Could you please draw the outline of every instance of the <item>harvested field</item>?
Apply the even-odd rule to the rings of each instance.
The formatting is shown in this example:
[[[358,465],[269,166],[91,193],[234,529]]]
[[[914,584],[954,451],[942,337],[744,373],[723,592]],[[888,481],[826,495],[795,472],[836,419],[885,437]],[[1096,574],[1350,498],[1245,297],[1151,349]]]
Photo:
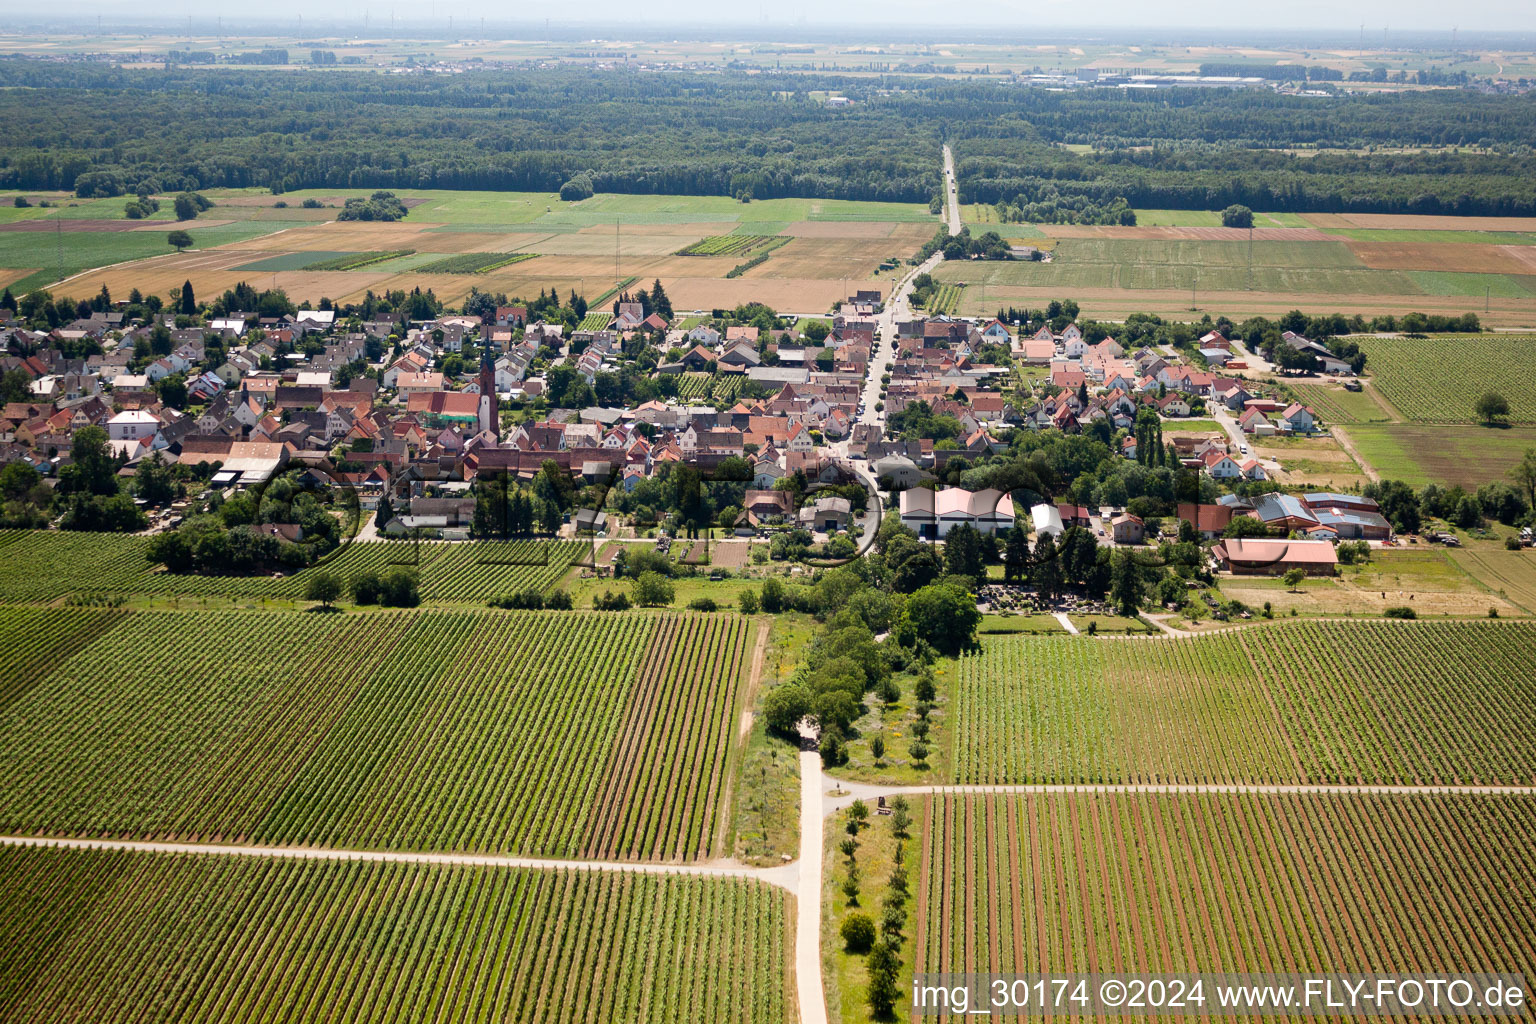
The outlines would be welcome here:
[[[853,222],[823,221],[800,221],[791,223],[780,233],[801,238],[858,239],[869,240],[890,238],[897,224],[875,221]],[[933,229],[925,225],[925,240],[933,235]]]
[[[1449,555],[1458,565],[1477,580],[1530,613],[1536,613],[1536,550],[1528,548],[1516,551],[1481,544],[1474,546],[1450,551]]]
[[[1536,253],[1528,253],[1530,260],[1522,259],[1519,254],[1526,253],[1530,247],[1481,244],[1458,244],[1453,247],[1442,244],[1414,242],[1349,241],[1348,248],[1367,266],[1375,269],[1508,274],[1536,274]]]
[[[1536,655],[1536,625],[1525,623],[1367,621],[1355,622],[1286,622],[1188,639],[1114,643],[1076,638],[982,637],[980,652],[960,658],[954,684],[954,782],[965,784],[1107,782],[1529,783],[1536,779],[1536,687],[1526,667]]]
[[[0,943],[17,964],[8,974],[0,1015],[6,1021],[77,1020],[126,1021],[151,1011],[155,1020],[191,1024],[246,1024],[276,1020],[515,1022],[538,1024],[608,1021],[775,1024],[794,1018],[787,949],[791,942],[786,893],[755,881],[480,865],[408,863],[11,847],[0,851]]]
[[[1469,617],[1485,616],[1491,607],[1502,617],[1520,616],[1521,610],[1509,601],[1491,594],[1440,550],[1412,547],[1400,550],[1387,549],[1375,552],[1369,564],[1343,568],[1337,578],[1308,580],[1295,589],[1271,578],[1237,577],[1221,580],[1222,593],[1257,609],[1269,602],[1277,615],[1299,614],[1312,616],[1379,615],[1388,607],[1412,606],[1420,617],[1451,615]]]
[[[749,276],[726,280],[716,278],[676,277],[669,278],[663,274],[663,283],[676,309],[731,307],[751,301],[761,301],[781,311],[806,313],[824,311],[848,296],[843,281],[805,278],[792,279]]]
[[[356,251],[387,250],[409,248],[424,250],[431,248],[419,237],[432,226],[402,222],[368,222],[352,221],[295,227],[278,235],[270,235],[244,244],[248,248],[292,250]],[[428,236],[440,244],[445,234]],[[484,244],[484,235],[475,235],[476,240]]]
[[[1039,225],[1040,229],[1048,235],[1060,238],[1088,238],[1167,241],[1190,240],[1201,241],[1248,242],[1250,230],[1212,226]],[[1255,227],[1251,232],[1253,241],[1300,242],[1317,242],[1338,241],[1338,237],[1316,228]]]
[[[1058,972],[1132,974],[1207,972],[1405,971],[1437,975],[1488,970],[1490,964],[1529,964],[1536,955],[1536,907],[1513,879],[1527,879],[1536,868],[1535,846],[1518,840],[1536,829],[1536,799],[1526,796],[1308,794],[1302,795],[1153,794],[939,795],[920,798],[913,930],[917,971],[997,973]],[[958,1016],[911,1018],[958,1022]]]
[[[1420,215],[1399,215],[1351,213],[1347,214],[1302,214],[1304,220],[1318,228],[1341,227],[1412,230],[1456,230],[1536,232],[1536,218]]]

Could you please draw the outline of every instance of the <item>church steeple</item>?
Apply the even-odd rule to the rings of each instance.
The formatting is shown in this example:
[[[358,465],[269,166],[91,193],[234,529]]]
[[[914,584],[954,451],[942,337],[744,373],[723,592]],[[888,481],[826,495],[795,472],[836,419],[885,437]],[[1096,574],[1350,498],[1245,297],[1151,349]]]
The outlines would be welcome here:
[[[479,430],[483,433],[489,431],[499,444],[499,421],[498,398],[496,391],[495,366],[488,338],[482,345],[481,362],[478,381],[480,394],[479,405]]]

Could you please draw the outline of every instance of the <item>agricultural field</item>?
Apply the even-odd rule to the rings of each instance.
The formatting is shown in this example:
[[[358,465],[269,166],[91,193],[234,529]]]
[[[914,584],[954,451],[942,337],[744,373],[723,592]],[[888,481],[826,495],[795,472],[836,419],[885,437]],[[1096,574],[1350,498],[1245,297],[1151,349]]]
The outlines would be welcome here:
[[[605,329],[613,319],[613,314],[606,312],[588,312],[577,326],[577,331],[599,331]]]
[[[1514,551],[1483,544],[1478,544],[1449,552],[1449,556],[1466,572],[1491,589],[1528,612],[1536,613],[1536,553],[1529,549]]]
[[[1367,795],[1315,792],[1295,795],[1114,793],[937,795],[917,799],[920,833],[913,932],[917,971],[1027,973],[1300,972],[1321,970],[1475,972],[1494,964],[1528,964],[1536,953],[1536,911],[1521,886],[1508,884],[1536,869],[1531,844],[1511,841],[1536,829],[1536,797],[1427,794]]]
[[[1536,424],[1536,361],[1530,357],[1536,337],[1508,335],[1476,335],[1415,338],[1362,338],[1358,341],[1368,357],[1367,369],[1382,397],[1410,421],[1429,423],[1477,423],[1474,404],[1479,395],[1491,391],[1504,395],[1510,405],[1510,422]]]
[[[1314,227],[1258,228],[1250,245],[1247,231],[1201,226],[1118,227],[1039,225],[1045,236],[1038,244],[1052,250],[1051,262],[948,262],[934,272],[941,281],[966,281],[972,285],[959,312],[979,316],[1007,303],[1026,304],[1070,294],[1095,316],[1118,320],[1135,311],[1188,319],[1191,307],[1240,319],[1254,314],[1275,318],[1296,307],[1372,315],[1416,310],[1459,315],[1475,309],[1488,325],[1526,328],[1536,323],[1536,250],[1510,245],[1421,242],[1408,247],[1360,242]]]
[[[678,250],[676,256],[721,256],[736,257],[761,255],[789,242],[789,237],[775,235],[729,234],[704,238]]]
[[[722,1020],[775,1024],[795,1018],[785,950],[792,944],[785,893],[756,881],[495,866],[10,847],[0,850],[0,942],[10,961],[0,999],[0,1021],[121,1020],[147,1015],[161,1021],[227,1024],[276,1020],[526,1022],[649,1020],[710,1024]]]
[[[1394,418],[1374,398],[1374,387],[1356,392],[1348,391],[1338,386],[1319,383],[1287,382],[1296,399],[1311,408],[1326,424],[1345,423],[1366,423],[1389,422]]]
[[[1282,469],[1276,479],[1291,486],[1339,490],[1354,489],[1364,485],[1369,479],[1352,456],[1332,437],[1324,435],[1312,437],[1268,438],[1251,440],[1253,455],[1258,458],[1276,460]]]
[[[1509,481],[1509,471],[1521,461],[1526,450],[1536,447],[1536,426],[1490,428],[1478,425],[1437,425],[1394,423],[1346,426],[1345,432],[1359,453],[1383,478],[1403,481],[1417,488],[1432,482],[1474,489],[1487,482]]]
[[[959,306],[966,286],[964,282],[944,284],[937,288],[924,311],[928,315],[933,316],[954,314]]]
[[[537,258],[537,253],[464,253],[427,263],[415,268],[416,272],[424,274],[485,274],[497,269]]]
[[[953,691],[954,782],[964,784],[1109,782],[1531,783],[1536,777],[1536,710],[1528,665],[1536,655],[1536,624],[1474,622],[1298,621],[1194,638],[1143,643],[1043,637],[982,637],[980,652],[959,659]]]
[[[763,200],[745,204],[725,197],[603,194],[579,203],[564,203],[552,194],[396,190],[411,211],[401,222],[337,222],[330,219],[347,198],[367,191],[322,189],[274,197],[258,190],[212,190],[215,207],[191,225],[196,250],[175,254],[165,243],[165,223],[123,220],[120,200],[65,225],[66,258],[59,273],[39,265],[55,263],[37,218],[0,226],[0,275],[13,270],[25,287],[49,284],[63,273],[79,274],[62,289],[65,295],[93,295],[104,283],[116,294],[134,288],[162,293],[188,279],[199,294],[217,293],[242,280],[285,289],[296,301],[358,301],[367,290],[430,288],[449,303],[459,303],[471,287],[517,295],[576,290],[597,306],[616,278],[663,281],[678,310],[724,308],[757,299],[792,312],[822,312],[847,294],[848,283],[887,279],[877,271],[883,258],[911,256],[932,234],[938,219],[924,205],[800,199]],[[413,255],[339,268],[333,263],[357,253],[409,252]],[[734,266],[771,248],[776,256],[733,279],[725,277]],[[702,245],[714,258],[674,255]],[[324,209],[302,209],[305,198],[320,200]]]
[[[1494,592],[1452,560],[1450,552],[1425,545],[1375,551],[1368,563],[1341,567],[1338,577],[1306,579],[1294,589],[1273,577],[1236,577],[1221,580],[1221,594],[1257,609],[1269,604],[1278,616],[1375,616],[1392,606],[1411,606],[1421,619],[1432,616],[1486,617],[1490,610],[1505,618],[1525,615],[1522,608]]]
[[[66,610],[65,621],[80,621],[84,640],[45,633],[28,642],[71,655],[42,675],[35,649],[7,648],[2,673],[10,696],[0,708],[0,833],[27,835],[99,835],[375,849],[442,850],[675,861],[706,858],[725,847],[723,801],[727,792],[751,625],[741,617],[586,613],[388,612],[335,615],[229,611],[108,613]],[[33,609],[0,609],[0,635],[28,635]]]
[[[528,587],[544,590],[554,585],[574,562],[590,551],[590,544],[565,541],[454,542],[361,541],[348,544],[316,566],[285,577],[181,575],[152,570],[147,560],[148,540],[143,537],[49,531],[0,531],[6,558],[0,562],[0,590],[10,602],[48,602],[69,594],[148,595],[158,597],[209,597],[295,601],[302,598],[311,576],[319,571],[334,573],[345,581],[362,572],[405,566],[417,571],[422,599],[430,603],[483,603],[490,597]]]

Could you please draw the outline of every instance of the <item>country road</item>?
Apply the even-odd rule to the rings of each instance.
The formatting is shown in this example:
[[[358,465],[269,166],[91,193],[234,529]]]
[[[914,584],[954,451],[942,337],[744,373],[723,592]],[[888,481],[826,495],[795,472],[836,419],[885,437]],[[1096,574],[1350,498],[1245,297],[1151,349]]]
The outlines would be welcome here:
[[[946,143],[943,147],[945,177],[945,203],[947,228],[952,235],[959,234],[962,226],[958,200],[958,183],[956,175],[952,150]]]

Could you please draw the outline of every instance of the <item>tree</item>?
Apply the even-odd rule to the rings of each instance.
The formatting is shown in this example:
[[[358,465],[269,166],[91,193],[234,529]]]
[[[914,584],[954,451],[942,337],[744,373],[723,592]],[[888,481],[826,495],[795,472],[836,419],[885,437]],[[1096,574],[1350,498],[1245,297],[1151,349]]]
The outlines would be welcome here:
[[[183,250],[193,245],[193,238],[187,231],[177,229],[168,233],[167,238],[167,244],[171,245],[179,251]]]
[[[741,613],[745,615],[754,615],[758,613],[759,609],[759,601],[756,593],[749,589],[745,589],[740,592],[739,599],[739,605]]]
[[[1233,228],[1251,228],[1255,225],[1253,212],[1249,207],[1238,204],[1234,204],[1225,208],[1222,212],[1222,222],[1224,227]]]
[[[674,586],[671,580],[657,572],[647,571],[640,574],[634,585],[634,596],[637,603],[645,607],[660,607],[672,605],[674,597]]]
[[[766,727],[771,731],[780,735],[793,737],[801,720],[811,713],[813,699],[809,689],[797,682],[787,682],[772,689],[763,698],[764,719]]]
[[[1486,425],[1491,426],[1495,425],[1510,414],[1510,405],[1505,397],[1495,392],[1488,392],[1479,396],[1475,401],[1474,408],[1477,415]]]
[[[1112,565],[1110,596],[1122,616],[1133,617],[1137,614],[1142,600],[1142,582],[1138,565],[1128,551],[1121,550],[1114,553]]]
[[[1223,538],[1238,538],[1265,537],[1269,535],[1269,530],[1262,520],[1252,516],[1243,515],[1232,518],[1223,532]]]
[[[192,284],[189,279],[184,282],[181,291],[177,312],[183,315],[191,316],[197,314],[198,308],[195,298]],[[191,244],[190,238],[188,238],[187,245]],[[184,235],[184,232],[177,232]]]
[[[119,491],[116,476],[117,466],[111,455],[106,432],[98,426],[87,426],[76,431],[72,439],[71,454],[72,464],[60,470],[58,490],[63,494],[84,493],[96,495],[114,495]]]
[[[855,912],[847,917],[839,930],[847,952],[858,954],[867,953],[873,945],[876,937],[875,925],[867,915]]]
[[[332,603],[341,595],[343,589],[341,581],[335,574],[327,572],[320,572],[312,575],[306,588],[306,599],[320,602],[322,607],[328,610],[332,607]]]
[[[955,655],[972,644],[981,616],[972,595],[952,582],[930,584],[919,589],[907,600],[905,614],[918,638],[944,654]]]
[[[1048,602],[1054,602],[1060,595],[1063,588],[1064,575],[1062,563],[1057,551],[1052,534],[1044,533],[1038,539],[1034,554],[1034,563],[1031,574],[1031,582],[1035,587],[1040,598]]]
[[[159,452],[155,452],[148,458],[141,460],[135,472],[135,490],[138,497],[149,505],[159,507],[167,504],[175,499],[175,490],[170,467],[166,466]]]
[[[1298,590],[1306,575],[1304,570],[1300,568],[1292,568],[1283,573],[1281,578],[1288,591],[1294,591]]]
[[[900,990],[897,983],[899,961],[895,951],[889,942],[883,940],[874,944],[867,958],[867,969],[869,977],[868,1000],[872,1016],[878,1019],[892,1018]]]
[[[199,205],[195,197],[191,193],[184,192],[176,195],[173,204],[175,214],[177,221],[188,221],[196,218],[199,212]]]
[[[1536,508],[1536,448],[1527,448],[1522,460],[1511,469],[1509,474],[1516,483],[1526,491],[1528,503],[1531,507]]]

